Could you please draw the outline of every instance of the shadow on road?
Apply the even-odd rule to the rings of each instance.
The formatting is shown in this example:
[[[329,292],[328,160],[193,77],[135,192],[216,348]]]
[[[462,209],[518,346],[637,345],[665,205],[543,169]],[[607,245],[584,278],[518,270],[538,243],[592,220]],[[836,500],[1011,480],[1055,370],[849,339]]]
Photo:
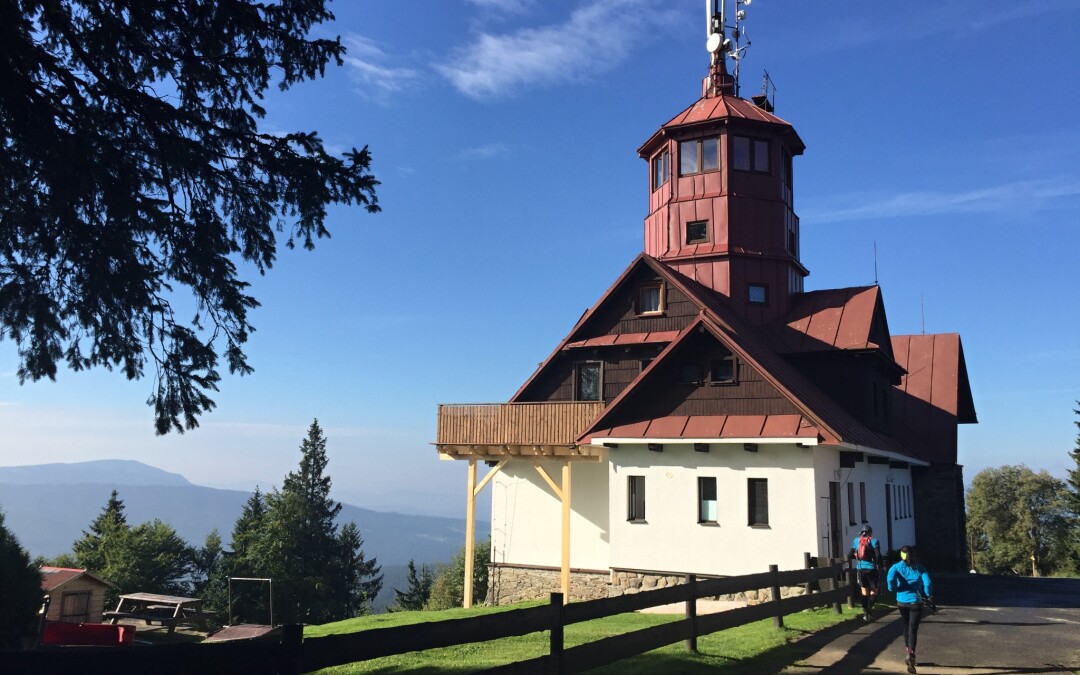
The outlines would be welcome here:
[[[963,606],[1026,607],[1049,608],[1080,608],[1080,578],[1042,578],[961,574],[933,574],[934,596],[940,604]]]
[[[962,671],[969,670],[982,672],[991,671],[996,675],[1014,675],[1048,673],[1069,673],[1074,672],[1071,668],[1061,665],[1047,664],[1043,666],[1009,666],[985,665],[960,665],[949,663],[939,663],[931,661],[925,661],[918,664],[920,668],[926,667],[945,668]]]

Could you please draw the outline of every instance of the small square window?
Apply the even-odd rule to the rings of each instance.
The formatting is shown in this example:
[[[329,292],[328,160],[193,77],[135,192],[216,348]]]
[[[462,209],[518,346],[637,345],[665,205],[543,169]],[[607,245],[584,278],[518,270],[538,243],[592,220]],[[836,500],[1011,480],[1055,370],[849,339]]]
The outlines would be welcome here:
[[[708,223],[707,219],[698,221],[691,221],[686,224],[686,245],[704,243],[709,242]]]
[[[680,376],[680,384],[701,384],[703,378],[702,365],[695,363],[690,364],[685,364],[681,367]]]
[[[690,175],[711,171],[719,170],[719,138],[713,138],[695,140],[681,141],[678,146],[679,156],[679,176]]]
[[[732,136],[732,165],[734,169],[762,173],[771,173],[770,166],[770,142],[765,139],[751,138],[743,136]]]
[[[768,513],[768,496],[767,479],[759,478],[748,478],[748,522],[749,526],[768,526],[769,522]]]
[[[579,401],[601,401],[601,362],[585,362],[577,365],[576,372],[576,384],[575,399]]]
[[[710,371],[710,381],[714,384],[737,384],[735,357],[732,354],[726,357],[712,361]]]
[[[662,282],[650,282],[638,286],[637,302],[635,310],[638,315],[649,314],[661,314],[664,310],[664,288]]]
[[[748,287],[748,300],[750,304],[754,304],[763,305],[768,303],[768,290],[767,285],[752,283]]]
[[[645,476],[628,476],[628,505],[627,520],[633,522],[645,522]]]
[[[715,477],[699,477],[698,481],[699,499],[699,506],[698,523],[717,523],[717,483]]]

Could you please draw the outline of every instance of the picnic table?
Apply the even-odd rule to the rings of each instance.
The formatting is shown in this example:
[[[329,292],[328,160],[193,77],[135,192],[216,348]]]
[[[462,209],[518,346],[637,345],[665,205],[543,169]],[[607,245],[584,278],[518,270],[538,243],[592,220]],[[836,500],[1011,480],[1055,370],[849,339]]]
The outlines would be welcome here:
[[[114,611],[104,612],[103,617],[115,625],[121,619],[143,620],[147,626],[155,621],[168,628],[168,633],[174,633],[176,624],[201,622],[214,616],[214,612],[203,612],[202,607],[202,599],[146,593],[134,593],[120,596],[118,604]]]

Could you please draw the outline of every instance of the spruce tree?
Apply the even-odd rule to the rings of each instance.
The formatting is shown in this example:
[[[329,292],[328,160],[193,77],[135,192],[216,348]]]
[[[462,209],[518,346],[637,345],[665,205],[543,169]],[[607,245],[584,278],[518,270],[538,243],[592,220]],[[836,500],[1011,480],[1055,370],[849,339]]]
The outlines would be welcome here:
[[[391,606],[390,611],[417,611],[422,610],[430,597],[434,576],[426,564],[422,565],[419,576],[416,569],[414,560],[410,559],[408,565],[407,589],[403,591],[395,588],[395,605]]]
[[[104,573],[109,564],[107,554],[110,548],[114,549],[123,545],[123,540],[128,536],[130,529],[127,523],[123,501],[119,499],[117,490],[113,489],[105,506],[99,514],[91,523],[88,531],[84,531],[82,537],[73,543],[73,554],[79,566],[93,572]]]
[[[20,648],[34,636],[36,614],[42,605],[43,593],[41,587],[42,579],[37,567],[32,564],[29,555],[21,546],[17,538],[5,527],[4,514],[0,510],[0,649]]]

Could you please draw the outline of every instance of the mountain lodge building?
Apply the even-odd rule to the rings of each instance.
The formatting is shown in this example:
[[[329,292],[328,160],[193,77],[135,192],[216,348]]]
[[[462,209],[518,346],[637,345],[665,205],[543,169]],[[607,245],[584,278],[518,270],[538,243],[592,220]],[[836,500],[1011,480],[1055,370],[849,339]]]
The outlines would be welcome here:
[[[439,405],[436,447],[442,458],[468,461],[466,550],[474,545],[475,498],[492,484],[491,602],[542,598],[560,588],[568,601],[631,592],[650,579],[683,575],[724,576],[803,566],[803,553],[840,558],[864,524],[871,524],[885,551],[917,542],[930,569],[963,569],[966,537],[961,466],[957,464],[957,425],[977,422],[959,334],[892,335],[878,285],[806,292],[799,220],[793,208],[793,160],[806,149],[792,125],[776,115],[767,97],[739,98],[723,51],[715,54],[700,99],[661,126],[637,151],[649,168],[648,214],[644,223],[644,249],[505,405]],[[466,555],[466,607],[471,601],[472,555]],[[493,467],[478,483],[478,463]]]

